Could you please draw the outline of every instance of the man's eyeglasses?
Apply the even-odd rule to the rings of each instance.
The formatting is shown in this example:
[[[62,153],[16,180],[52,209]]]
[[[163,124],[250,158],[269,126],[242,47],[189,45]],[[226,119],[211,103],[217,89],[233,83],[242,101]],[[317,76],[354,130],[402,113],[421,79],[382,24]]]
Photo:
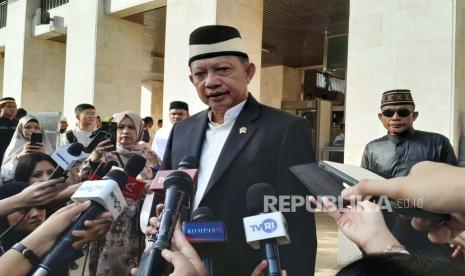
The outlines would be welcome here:
[[[397,113],[399,117],[406,117],[410,115],[413,111],[412,111],[408,109],[396,109],[398,110],[391,109],[387,109],[382,111],[382,115],[389,118],[394,116],[395,113]]]

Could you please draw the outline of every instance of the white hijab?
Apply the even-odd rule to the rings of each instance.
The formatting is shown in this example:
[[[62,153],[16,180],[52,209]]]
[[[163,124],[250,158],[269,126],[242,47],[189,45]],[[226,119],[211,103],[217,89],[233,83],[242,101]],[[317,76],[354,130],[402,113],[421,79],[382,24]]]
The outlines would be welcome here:
[[[39,122],[40,127],[40,123],[37,118],[33,116],[28,114],[19,120],[19,122],[16,128],[11,141],[5,152],[3,159],[2,165],[8,163],[13,158],[21,151],[25,144],[29,143],[31,141],[24,137],[22,132],[23,128],[26,124],[32,120]],[[44,145],[45,149],[45,153],[49,155],[53,153],[53,148],[50,142],[41,127],[40,132],[43,136],[42,141],[43,146]]]

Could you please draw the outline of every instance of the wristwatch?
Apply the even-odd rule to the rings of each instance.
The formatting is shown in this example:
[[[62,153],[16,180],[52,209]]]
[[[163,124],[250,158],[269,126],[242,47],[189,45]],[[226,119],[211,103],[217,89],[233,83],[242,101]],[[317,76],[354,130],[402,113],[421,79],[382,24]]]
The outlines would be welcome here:
[[[38,265],[39,265],[40,260],[38,256],[30,249],[20,243],[16,243],[16,244],[12,246],[12,248],[22,254],[34,267]]]

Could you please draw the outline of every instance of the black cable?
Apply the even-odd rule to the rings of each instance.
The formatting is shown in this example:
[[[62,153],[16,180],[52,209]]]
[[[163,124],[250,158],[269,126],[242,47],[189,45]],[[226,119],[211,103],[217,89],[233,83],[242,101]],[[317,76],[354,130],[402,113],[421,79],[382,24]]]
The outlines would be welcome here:
[[[87,248],[87,253],[86,251],[84,262],[81,276],[84,276],[87,263],[88,258],[90,251],[90,244]]]
[[[3,232],[0,235],[0,244],[5,235],[7,234],[12,230],[15,228],[23,221],[30,211],[30,208],[27,208],[25,213],[21,219],[16,223],[12,225]]]

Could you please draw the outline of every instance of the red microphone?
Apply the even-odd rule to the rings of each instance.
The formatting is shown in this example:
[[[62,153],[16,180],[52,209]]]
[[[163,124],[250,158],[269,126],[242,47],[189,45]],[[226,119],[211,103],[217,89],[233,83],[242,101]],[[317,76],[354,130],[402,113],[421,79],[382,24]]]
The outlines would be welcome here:
[[[110,161],[106,163],[101,162],[93,174],[91,175],[90,180],[100,180],[110,171],[113,166],[118,166],[118,163],[115,161]]]
[[[182,159],[178,166],[178,170],[181,170],[186,173],[190,176],[195,186],[197,178],[198,172],[198,163],[197,158],[191,156],[187,156]],[[176,170],[159,170],[156,175],[152,183],[151,182],[150,190],[159,193],[164,194],[164,188],[163,184],[167,176]],[[194,192],[196,190],[194,186],[193,188]]]
[[[128,181],[123,191],[122,192],[125,197],[135,200],[138,200],[143,191],[146,184],[145,182],[140,180],[136,179],[137,175],[144,169],[146,163],[146,159],[144,157],[137,155],[133,155],[128,161],[123,170],[128,174]]]

